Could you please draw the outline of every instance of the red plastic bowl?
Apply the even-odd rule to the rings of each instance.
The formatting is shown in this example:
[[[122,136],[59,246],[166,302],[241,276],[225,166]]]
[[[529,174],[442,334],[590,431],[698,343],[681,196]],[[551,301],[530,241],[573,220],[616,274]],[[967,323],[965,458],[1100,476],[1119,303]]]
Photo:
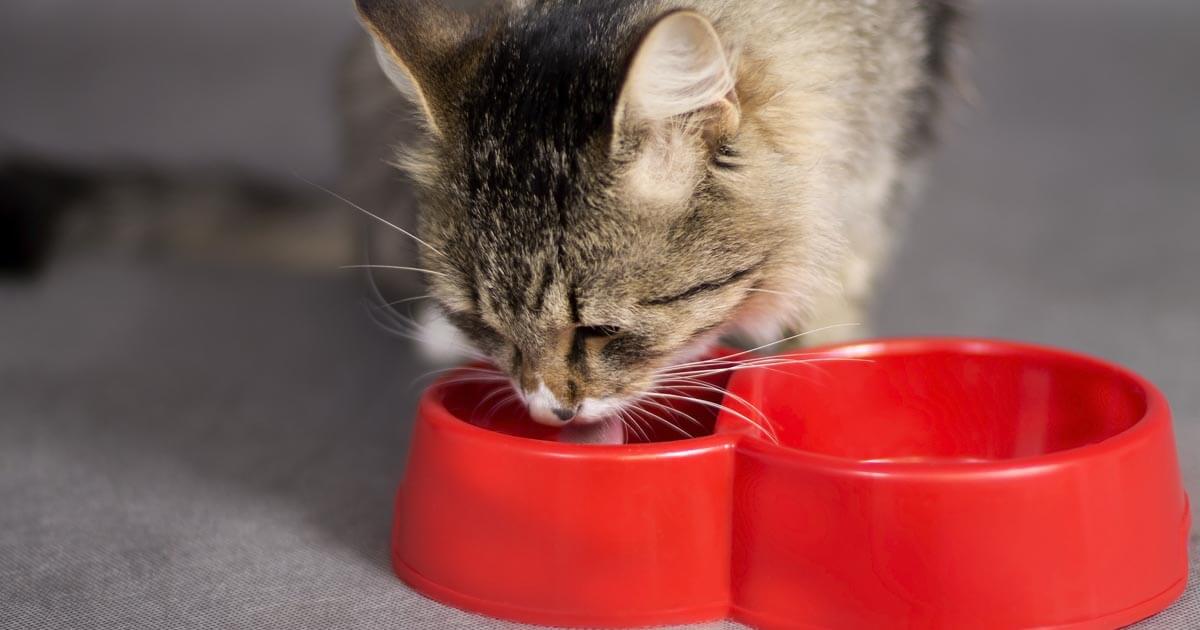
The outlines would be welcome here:
[[[699,621],[730,617],[764,628],[1113,628],[1153,614],[1173,601],[1185,588],[1188,505],[1181,485],[1167,404],[1158,390],[1139,376],[1099,360],[1057,350],[995,341],[931,339],[871,342],[784,356],[797,362],[733,371],[727,398],[683,408],[708,435],[692,439],[612,446],[566,445],[514,408],[498,413],[490,430],[473,425],[487,388],[475,383],[437,384],[422,399],[408,469],[398,494],[393,546],[394,567],[406,582],[432,598],[482,614],[538,624],[615,627]],[[775,432],[770,437],[744,421],[766,416]]]

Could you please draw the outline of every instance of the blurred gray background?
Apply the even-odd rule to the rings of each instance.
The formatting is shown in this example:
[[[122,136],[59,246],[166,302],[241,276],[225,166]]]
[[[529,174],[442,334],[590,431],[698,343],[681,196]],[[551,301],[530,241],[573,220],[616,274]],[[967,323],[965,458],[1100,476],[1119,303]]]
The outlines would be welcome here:
[[[421,367],[408,346],[375,327],[362,309],[361,286],[338,277],[93,260],[55,266],[38,284],[0,284],[0,628],[509,628],[416,597],[391,575],[386,560],[391,497],[400,469]],[[1192,0],[1009,1],[977,6],[970,68],[979,103],[954,115],[928,191],[876,307],[884,334],[964,334],[1016,338],[1075,348],[1124,363],[1157,381],[1173,403],[1184,472],[1191,493],[1200,491],[1200,222],[1200,4]],[[333,87],[338,56],[356,29],[349,0],[210,2],[7,0],[0,7],[0,155],[19,152],[99,162],[134,157],[171,169],[225,162],[276,174],[333,182],[338,154]],[[1194,587],[1173,607],[1142,628],[1200,628],[1200,599]]]

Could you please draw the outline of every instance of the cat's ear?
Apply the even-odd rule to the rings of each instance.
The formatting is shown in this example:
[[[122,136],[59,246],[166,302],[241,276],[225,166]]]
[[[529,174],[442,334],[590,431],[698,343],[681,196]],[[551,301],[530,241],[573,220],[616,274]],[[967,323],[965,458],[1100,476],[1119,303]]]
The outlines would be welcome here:
[[[627,70],[617,107],[615,126],[619,133],[625,129],[653,129],[686,123],[687,128],[700,131],[713,139],[735,133],[741,120],[733,68],[728,54],[712,24],[703,16],[691,10],[678,10],[659,18],[648,30],[640,42]]]
[[[470,18],[466,14],[446,8],[433,0],[355,0],[362,21],[372,36],[378,60],[384,71],[401,92],[422,110],[431,130],[440,135],[444,131],[447,115],[445,104],[452,101],[455,88],[451,80],[460,75],[459,59],[463,42],[471,27]]]

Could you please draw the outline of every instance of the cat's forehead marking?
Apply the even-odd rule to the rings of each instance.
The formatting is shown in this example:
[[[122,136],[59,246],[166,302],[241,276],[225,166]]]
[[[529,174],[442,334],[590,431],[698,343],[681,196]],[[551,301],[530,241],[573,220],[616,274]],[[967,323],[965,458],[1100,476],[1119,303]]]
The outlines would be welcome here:
[[[542,227],[551,227],[558,214],[568,210],[584,179],[591,176],[584,162],[587,154],[609,134],[622,72],[621,11],[582,4],[570,7],[547,6],[504,25],[480,56],[476,81],[463,93],[461,108],[467,188],[483,210],[499,219],[535,220]]]
[[[627,227],[629,204],[644,205],[642,200],[630,197],[618,180],[621,166],[612,159],[612,125],[629,50],[636,42],[627,38],[629,16],[613,12],[610,3],[576,3],[558,20],[553,5],[538,10],[536,19],[512,21],[499,30],[479,56],[476,81],[462,94],[458,109],[463,136],[447,149],[453,154],[456,203],[463,219],[454,227],[461,235],[459,256],[476,262],[481,306],[509,329],[548,330],[584,323],[592,302],[592,316],[611,318],[619,309],[604,285],[628,281],[629,266],[648,256],[662,260],[661,249]],[[579,11],[596,13],[580,21]]]

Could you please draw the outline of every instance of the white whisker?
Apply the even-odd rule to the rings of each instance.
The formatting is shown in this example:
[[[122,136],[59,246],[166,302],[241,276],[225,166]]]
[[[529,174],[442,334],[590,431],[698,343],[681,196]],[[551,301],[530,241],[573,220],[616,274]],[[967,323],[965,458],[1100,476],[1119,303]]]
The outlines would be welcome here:
[[[426,343],[424,324],[419,322],[392,309],[380,309],[368,304],[368,314],[377,325],[398,336],[420,343]],[[457,343],[453,343],[453,348],[459,352],[471,358],[485,362],[490,362],[490,358],[474,348]],[[381,317],[388,317],[392,321],[381,321]],[[456,368],[446,368],[447,371]],[[447,340],[441,341],[448,344]]]
[[[699,428],[704,430],[704,426],[700,421],[676,408],[651,400],[645,398],[639,399],[639,404],[649,404],[653,406],[675,414],[680,417],[688,420]]]
[[[302,181],[324,192],[372,218],[411,238],[418,243],[426,247],[433,252],[446,259],[445,254],[427,242],[397,225],[369,211],[332,190],[305,178],[297,173],[293,172],[293,176]]]
[[[645,415],[649,415],[648,420],[656,421],[667,426],[681,435],[685,438],[692,438],[693,435],[672,422],[663,417],[656,414],[652,413],[645,409],[640,407],[631,408],[631,413],[636,412],[640,414],[645,414],[641,416],[645,419]]]
[[[664,370],[668,370],[676,368],[710,364],[723,362],[727,362],[734,358],[755,352],[808,335],[840,327],[857,326],[862,324],[856,323],[843,323],[839,324],[834,324],[798,333],[757,347],[727,355],[704,360],[667,366]]]
[[[623,422],[628,421],[626,425],[635,431],[640,436],[643,441],[648,443],[651,441],[649,436],[641,425],[635,421],[632,415],[626,409],[618,409],[617,412],[618,416],[621,417]]]
[[[439,382],[439,386],[450,386],[466,384],[476,384],[481,383],[496,384],[506,382],[507,378],[471,377],[463,377],[459,378],[451,379]]]
[[[785,365],[809,365],[825,363],[861,363],[872,364],[875,360],[857,357],[821,356],[811,356],[804,358],[780,356],[769,356],[763,358],[734,363],[733,365],[749,368],[758,367],[767,367]]]
[[[361,265],[344,265],[338,268],[343,270],[366,269],[379,269],[394,270],[409,271],[428,274],[446,278],[447,274],[422,268],[405,266],[389,265],[359,264]]]
[[[485,413],[480,421],[481,426],[487,426],[490,424],[492,415],[494,414],[504,407],[513,403],[518,402],[518,398],[515,392],[510,392],[507,396],[503,398],[495,404]]]
[[[684,396],[659,392],[652,392],[645,395],[652,397],[663,398],[675,400],[689,401],[698,404],[719,410],[723,410],[736,416],[758,429],[774,442],[778,445],[778,439],[772,431],[744,415],[724,405],[716,403],[690,396]]]
[[[777,440],[774,427],[768,417],[758,407],[739,395],[729,391],[730,390],[703,381],[699,381],[692,379],[681,379],[693,384],[690,385],[671,386],[673,391],[699,388],[704,391],[708,391],[716,393],[725,398],[731,399],[743,405],[754,412],[762,421],[763,426],[770,429],[769,433]],[[727,409],[732,413],[733,409]]]
[[[449,377],[442,376],[443,380],[438,381],[438,384],[445,384],[453,382],[457,382],[463,379],[475,379],[480,382],[486,381],[493,382],[510,382],[508,376],[501,373],[485,370],[476,370],[465,368],[453,368]],[[414,381],[424,380],[438,375],[438,372],[432,372],[421,375],[415,378]],[[457,373],[462,371],[462,375]]]
[[[799,295],[801,294],[778,291],[774,290],[750,287],[745,289],[745,291],[763,293],[787,297],[799,298],[803,296]]]
[[[737,362],[729,362],[725,367],[699,367],[686,371],[671,371],[667,370],[655,373],[656,376],[668,379],[679,377],[701,377],[734,372],[749,369],[763,369],[791,376],[793,374],[785,372],[779,372],[769,368],[790,365],[810,365],[815,368],[815,364],[831,362],[850,362],[873,363],[873,360],[854,357],[826,357],[822,356],[803,359],[794,359],[779,357],[765,357],[751,361]]]
[[[509,396],[515,397],[516,394],[510,388],[497,387],[491,392],[480,399],[473,408],[469,418],[475,418],[478,410],[483,404],[499,395],[504,394],[507,392]]]
[[[758,407],[739,395],[730,391],[726,388],[718,386],[714,384],[699,380],[688,378],[682,378],[683,381],[690,384],[689,386],[696,387],[719,394],[724,398],[730,398],[753,410],[764,422],[769,424],[769,420],[765,415]]]
[[[488,367],[456,366],[431,370],[418,376],[413,380],[418,380],[450,372],[464,372],[485,375],[493,375],[502,379],[507,380],[507,376],[502,372],[496,368]]]
[[[429,295],[423,295],[419,296],[411,297],[388,302],[386,304],[378,305],[372,305],[373,308],[383,309],[387,309],[398,305],[426,299],[433,299],[433,296]]]

